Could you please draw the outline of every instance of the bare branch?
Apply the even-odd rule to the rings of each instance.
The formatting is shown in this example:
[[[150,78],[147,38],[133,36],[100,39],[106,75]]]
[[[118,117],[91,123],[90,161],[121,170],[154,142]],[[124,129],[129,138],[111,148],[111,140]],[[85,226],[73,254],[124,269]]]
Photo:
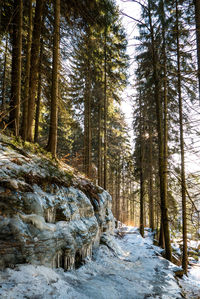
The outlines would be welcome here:
[[[120,14],[127,17],[140,24],[144,26],[150,31],[150,30],[146,24],[139,20],[133,17],[128,15],[121,10],[120,9]]]

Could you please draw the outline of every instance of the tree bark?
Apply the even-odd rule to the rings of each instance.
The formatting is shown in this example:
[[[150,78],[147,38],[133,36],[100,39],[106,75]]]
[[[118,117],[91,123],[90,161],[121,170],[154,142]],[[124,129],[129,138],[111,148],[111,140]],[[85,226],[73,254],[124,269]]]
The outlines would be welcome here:
[[[27,132],[28,112],[28,107],[29,91],[30,71],[30,66],[31,52],[32,32],[32,0],[29,0],[29,10],[28,19],[29,17],[28,26],[28,33],[26,51],[26,55],[25,74],[25,83],[24,90],[23,109],[22,122],[21,133],[23,140],[26,140],[27,138]]]
[[[164,236],[163,223],[161,218],[160,224],[160,228],[159,241],[159,245],[161,248],[165,248],[165,240]]]
[[[39,128],[40,110],[41,102],[42,84],[42,65],[43,47],[43,39],[41,39],[40,53],[39,64],[39,70],[38,83],[37,100],[36,108],[35,125],[34,143],[38,142],[39,132]]]
[[[87,30],[86,40],[87,46],[87,52],[86,77],[85,87],[84,104],[84,170],[85,174],[89,177],[91,176],[91,141],[92,137],[91,132],[91,67],[90,63],[91,57],[91,45],[90,41],[91,37],[91,34],[89,26],[88,26],[86,30]]]
[[[125,223],[126,219],[126,198],[125,193],[126,195],[125,188],[125,181],[124,166],[124,156],[122,159],[122,223]]]
[[[98,112],[98,185],[101,186],[102,186],[102,102],[101,97],[99,97]]]
[[[180,134],[180,138],[181,160],[181,182],[182,204],[182,220],[183,226],[182,224],[183,238],[183,249],[182,266],[184,270],[185,273],[187,273],[188,258],[187,253],[187,227],[186,206],[186,193],[185,172],[185,162],[184,155],[185,157],[184,149],[184,145],[183,124],[183,119],[182,102],[181,81],[180,57],[180,44],[179,40],[180,36],[179,31],[179,15],[178,4],[177,0],[176,1],[176,22],[177,44],[177,59],[178,81],[178,88],[179,110],[179,118]]]
[[[59,71],[59,50],[60,28],[60,0],[54,0],[54,26],[53,47],[53,60],[52,77],[51,98],[51,108],[50,123],[49,138],[48,145],[48,149],[51,153],[53,157],[56,157],[57,147],[57,133],[58,111],[58,93]]]
[[[153,189],[153,173],[152,156],[152,128],[150,124],[149,131],[149,224],[152,231],[154,230],[154,206]]]
[[[154,96],[156,104],[156,109],[157,127],[158,137],[159,159],[159,167],[160,189],[161,211],[165,242],[166,257],[170,262],[172,258],[172,256],[170,239],[169,228],[168,211],[167,204],[167,200],[166,193],[164,187],[166,183],[167,182],[164,182],[165,177],[164,174],[164,147],[163,140],[162,119],[161,106],[159,92],[159,86],[158,69],[157,71],[158,64],[156,54],[156,48],[154,35],[154,31],[152,23],[151,15],[150,0],[148,0],[149,21],[150,27],[150,28],[152,51],[153,76],[154,84]]]
[[[35,107],[35,100],[37,88],[38,70],[39,57],[40,39],[42,20],[42,14],[43,10],[44,0],[37,0],[36,3],[35,13],[34,24],[32,39],[31,52],[31,70],[30,74],[29,91],[28,113],[27,118],[27,140],[32,142],[33,140],[33,127],[34,123]]]
[[[144,181],[144,177],[143,173],[144,169],[144,152],[143,135],[143,129],[142,112],[141,95],[140,93],[139,100],[140,118],[140,125],[139,123],[140,129],[140,233],[143,238],[144,236],[144,198],[145,192]]]
[[[89,65],[88,68],[88,72],[86,81],[86,88],[84,100],[84,171],[87,176],[90,177],[91,173],[91,107],[90,88],[90,82],[89,75],[90,77]],[[89,64],[89,60],[88,58],[88,62]]]
[[[107,189],[107,110],[108,106],[107,99],[107,23],[106,26],[104,34],[104,189]]]
[[[6,43],[4,57],[4,66],[3,71],[2,86],[2,101],[1,105],[2,107],[2,111],[4,110],[5,106],[5,101],[6,85],[6,77],[7,61],[8,45],[8,35],[6,35]]]
[[[134,186],[134,182],[132,183],[131,181],[131,192],[132,196],[131,201],[131,216],[132,226],[136,226],[135,219],[135,201]]]
[[[195,13],[196,29],[196,37],[197,43],[196,41],[197,45],[197,54],[198,70],[198,74],[199,90],[199,102],[200,100],[200,0],[194,0],[195,9]]]
[[[115,174],[114,189],[115,187],[115,199],[114,197],[115,203],[115,218],[118,220],[117,214],[118,216],[118,210],[117,195],[117,170],[115,173]]]
[[[2,1],[0,1],[0,34],[2,31],[1,25],[2,21]],[[1,38],[1,37],[0,36],[0,38]]]
[[[168,104],[167,89],[167,71],[166,50],[166,46],[165,19],[165,14],[164,3],[162,0],[162,8],[161,6],[162,12],[161,16],[162,30],[162,35],[163,43],[162,47],[163,61],[163,79],[164,97],[163,95],[164,103],[164,141],[163,160],[163,186],[164,196],[166,200],[168,197],[168,113],[167,108]],[[161,232],[160,236],[162,240],[161,243],[164,248],[165,245],[165,241],[163,237],[164,229],[163,225],[161,223]]]
[[[9,121],[10,123],[10,127],[14,134],[17,136],[19,135],[19,128],[20,110],[21,88],[21,63],[22,41],[22,28],[23,8],[23,4],[22,0],[15,0],[13,5],[14,9],[13,18],[13,24],[12,47],[12,63],[11,84],[11,88],[10,111],[10,117]]]
[[[121,182],[120,167],[120,158],[119,158],[117,167],[116,180],[117,184],[116,185],[116,202],[117,210],[116,217],[117,215],[117,220],[121,220],[120,210],[121,206],[120,193]]]

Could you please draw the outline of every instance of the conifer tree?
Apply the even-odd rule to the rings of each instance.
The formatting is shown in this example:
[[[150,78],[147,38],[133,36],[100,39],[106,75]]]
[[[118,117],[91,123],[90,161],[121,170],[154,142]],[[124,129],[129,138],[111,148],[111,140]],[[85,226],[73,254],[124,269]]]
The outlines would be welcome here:
[[[27,31],[28,38],[27,36],[26,55],[25,75],[25,81],[24,85],[25,85],[24,89],[23,106],[22,125],[21,134],[23,139],[26,140],[27,138],[27,131],[28,113],[28,109],[29,91],[30,71],[30,66],[31,52],[32,32],[32,10],[33,12],[32,4],[32,0],[29,0],[28,17],[28,27]]]
[[[38,81],[37,98],[36,108],[35,121],[34,143],[38,142],[39,136],[39,126],[40,114],[41,106],[42,88],[42,70],[43,52],[43,46],[44,48],[43,42],[43,38],[41,38],[40,47],[39,67]]]
[[[105,187],[107,183],[109,163],[108,162],[107,145],[108,139],[107,132],[109,129],[108,115],[110,106],[114,100],[118,100],[118,96],[119,90],[125,86],[126,78],[125,72],[127,65],[127,58],[125,52],[126,43],[125,36],[120,24],[118,15],[112,4],[109,13],[109,17],[106,24],[107,5],[101,8],[104,12],[101,24],[97,24],[90,27],[89,33],[86,25],[80,35],[77,31],[77,39],[75,43],[72,65],[73,69],[71,76],[71,95],[72,99],[81,110],[84,103],[84,143],[84,159],[84,163],[87,167],[84,166],[84,172],[88,175],[87,165],[91,166],[91,162],[95,162],[98,167],[98,182]],[[91,130],[93,133],[93,138],[91,138]],[[93,126],[89,125],[92,121]],[[98,123],[95,122],[98,118]]]
[[[27,127],[27,140],[29,141],[33,141],[33,127],[34,123],[35,107],[35,100],[37,88],[38,69],[39,59],[40,37],[41,33],[42,19],[42,14],[43,10],[44,0],[37,0],[36,3],[34,22],[32,41],[31,50],[31,59],[30,64],[31,70],[30,74],[29,91],[28,111],[27,118],[28,116]]]
[[[8,52],[8,35],[6,35],[6,42],[4,56],[3,72],[2,79],[2,99],[1,104],[2,110],[3,112],[5,108],[6,94],[6,82],[7,68]]]
[[[21,88],[21,66],[22,44],[22,20],[23,8],[23,4],[22,0],[15,0],[13,6],[13,17],[12,22],[13,26],[12,41],[12,67],[11,88],[10,111],[10,120],[9,118],[10,127],[13,131],[14,135],[17,136],[19,135],[20,110]]]
[[[52,153],[53,157],[56,157],[57,149],[57,137],[58,107],[58,93],[59,71],[59,53],[60,23],[60,0],[55,0],[54,3],[54,25],[53,46],[53,58],[52,77],[51,98],[51,110],[49,135],[48,146],[47,145],[48,150]]]
[[[144,183],[145,185],[144,176],[144,144],[143,140],[144,136],[143,137],[144,131],[144,123],[142,113],[141,92],[140,91],[139,98],[139,108],[140,112],[139,121],[139,129],[140,147],[140,233],[143,238],[144,236],[144,202],[145,190]]]
[[[199,89],[199,101],[200,99],[200,0],[192,0],[194,1],[195,11],[196,30],[196,36],[197,52],[198,69],[198,73]]]
[[[178,1],[176,0],[176,29],[177,51],[177,62],[178,84],[178,88],[179,110],[179,117],[180,133],[180,137],[181,159],[181,182],[182,204],[182,210],[183,232],[183,249],[182,266],[186,274],[187,272],[187,265],[188,261],[187,254],[187,226],[186,205],[186,192],[185,171],[185,155],[184,146],[183,125],[183,111],[181,83],[181,77],[180,58],[181,60],[180,53],[180,40],[179,42],[180,37],[179,18],[179,14]]]

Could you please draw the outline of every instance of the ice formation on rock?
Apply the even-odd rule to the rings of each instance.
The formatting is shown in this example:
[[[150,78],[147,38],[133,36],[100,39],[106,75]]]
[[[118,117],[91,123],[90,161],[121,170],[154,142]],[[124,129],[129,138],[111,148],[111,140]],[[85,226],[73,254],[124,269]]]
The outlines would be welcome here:
[[[53,267],[61,267],[67,270],[72,269],[83,263],[87,257],[91,257],[92,251],[92,247],[98,246],[102,233],[111,232],[114,226],[114,219],[111,210],[111,197],[106,191],[99,187],[94,185],[88,180],[80,176],[74,176],[66,165],[57,165],[43,156],[35,155],[30,153],[26,154],[11,148],[7,145],[11,140],[4,142],[0,136],[0,250],[0,267],[3,268],[11,264],[28,263]]]
[[[31,223],[37,228],[42,231],[43,230],[49,230],[54,232],[56,229],[55,225],[51,225],[45,222],[44,218],[41,216],[34,214],[25,215],[18,213],[18,214],[23,221],[27,223]]]

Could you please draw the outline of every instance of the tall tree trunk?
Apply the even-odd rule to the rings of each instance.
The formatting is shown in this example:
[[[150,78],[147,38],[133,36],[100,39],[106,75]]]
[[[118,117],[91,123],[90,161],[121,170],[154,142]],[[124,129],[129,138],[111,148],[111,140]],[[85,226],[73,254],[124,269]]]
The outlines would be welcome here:
[[[125,188],[125,181],[124,166],[124,159],[123,157],[122,164],[122,222],[125,223],[126,217],[126,198],[125,193],[126,195]]]
[[[132,183],[131,181],[131,192],[132,196],[131,201],[131,218],[132,226],[136,226],[135,219],[135,199],[134,186],[134,182]]]
[[[144,236],[144,198],[145,194],[144,179],[143,170],[144,172],[144,152],[143,135],[142,137],[143,132],[143,128],[142,113],[141,94],[139,97],[140,121],[140,125],[139,123],[140,129],[140,167],[140,233],[143,238]]]
[[[2,111],[4,110],[5,106],[5,100],[6,84],[6,76],[7,62],[8,46],[8,35],[6,35],[6,42],[4,56],[4,66],[3,71],[2,86],[2,101],[1,105],[2,107]]]
[[[104,47],[104,189],[107,189],[107,110],[108,106],[107,99],[107,24],[105,30]]]
[[[31,52],[32,32],[32,0],[29,0],[29,10],[28,19],[29,17],[28,26],[28,33],[26,49],[26,55],[25,74],[25,82],[24,93],[23,106],[22,125],[21,132],[23,140],[26,140],[27,136],[27,131],[28,111],[28,107],[29,91],[30,71],[30,66]]]
[[[180,48],[179,37],[180,39],[179,30],[179,15],[178,4],[177,0],[176,1],[176,23],[177,43],[177,60],[178,80],[178,89],[179,109],[179,117],[180,135],[180,139],[181,159],[181,180],[182,200],[182,208],[183,238],[183,249],[182,266],[186,274],[187,272],[188,259],[187,252],[187,232],[186,201],[186,193],[185,172],[185,167],[184,150],[184,146],[183,125],[183,118],[182,103],[181,82],[180,58]]]
[[[1,37],[2,27],[1,29],[2,17],[2,1],[0,1],[0,35]]]
[[[39,128],[40,110],[41,102],[42,84],[42,65],[43,47],[43,39],[41,39],[40,53],[39,64],[39,70],[38,83],[37,100],[36,108],[35,123],[35,128],[34,141],[35,143],[38,142],[39,132]]]
[[[121,206],[120,193],[121,182],[120,163],[120,159],[119,157],[117,168],[117,178],[116,183],[117,181],[116,196],[117,212],[117,220],[121,221],[119,220],[121,220],[120,216],[121,218],[120,210]]]
[[[115,217],[118,221],[118,216],[117,218],[118,214],[118,209],[117,194],[117,170],[115,173],[115,180],[114,184],[115,188],[115,200],[114,198],[115,202]]]
[[[159,93],[159,88],[160,88],[159,84],[158,71],[157,69],[158,65],[154,35],[154,30],[152,25],[150,0],[148,0],[149,19],[151,39],[152,53],[153,74],[154,86],[154,95],[156,106],[157,129],[158,133],[158,137],[159,159],[159,167],[160,189],[161,211],[164,234],[165,242],[166,259],[167,258],[170,262],[172,258],[172,256],[170,239],[169,228],[168,212],[167,203],[167,199],[165,190],[166,182],[164,182],[165,177],[164,174],[164,146],[163,141],[162,118],[162,112]]]
[[[199,89],[199,102],[200,100],[200,0],[194,0],[195,10],[196,29],[197,48],[197,53],[198,69],[198,73]]]
[[[99,97],[98,114],[98,185],[101,186],[102,186],[102,102],[101,97]]]
[[[37,89],[38,69],[39,57],[40,39],[42,20],[42,14],[43,10],[44,0],[37,0],[36,3],[35,13],[34,24],[32,39],[31,52],[31,63],[30,61],[31,68],[29,86],[29,98],[28,105],[27,126],[27,140],[32,142],[33,140],[33,127],[34,123],[35,107],[35,98]]]
[[[165,14],[164,3],[162,0],[161,4],[162,14],[161,13],[162,32],[163,46],[162,44],[163,64],[163,79],[164,94],[163,98],[164,108],[164,142],[163,147],[164,145],[163,154],[163,190],[165,199],[169,198],[168,197],[168,146],[168,114],[167,107],[168,103],[167,92],[167,71],[166,50],[166,40],[165,25],[166,27]],[[161,223],[160,234],[160,244],[163,248],[165,245],[164,234],[164,230],[163,223]]]
[[[91,137],[92,139],[91,132],[91,67],[90,63],[91,57],[91,42],[90,44],[91,38],[91,34],[89,26],[88,26],[86,30],[87,30],[86,42],[87,44],[87,55],[86,76],[85,92],[84,99],[84,170],[85,174],[89,177],[91,176]]]
[[[147,225],[146,220],[146,212],[147,208],[146,205],[147,207],[146,202],[146,183],[145,181],[145,185],[144,192],[145,192],[144,201],[143,216],[144,220],[144,227],[148,226]]]
[[[153,170],[152,148],[152,127],[150,124],[149,131],[149,224],[152,231],[154,230],[154,207],[153,190]]]
[[[159,225],[161,228],[161,217],[160,213],[161,215],[160,200],[159,202],[160,194],[159,178],[157,175],[155,178],[156,191],[155,189],[156,193],[156,199],[155,203],[156,207],[156,227],[158,233],[159,230]]]
[[[52,154],[53,157],[56,157],[57,147],[57,133],[58,111],[58,93],[59,71],[59,50],[60,28],[60,0],[54,0],[54,26],[53,47],[53,60],[52,77],[51,98],[51,108],[50,123],[49,138],[48,145],[48,149]]]
[[[91,120],[91,88],[91,71],[89,67],[89,75],[88,73],[89,81],[89,88],[88,93],[89,91],[88,102],[88,135],[87,133],[88,137],[87,144],[88,144],[87,157],[87,173],[90,178],[91,176],[91,170],[92,156],[91,158],[92,150],[92,137]]]
[[[129,196],[126,201],[126,217],[125,221],[126,219],[126,224],[129,225],[130,225],[130,203]]]
[[[165,248],[165,240],[164,236],[163,223],[161,218],[160,224],[160,228],[159,241],[159,245],[161,248]]]
[[[19,128],[20,110],[21,88],[21,63],[22,41],[22,28],[23,8],[23,4],[22,0],[15,0],[13,5],[14,9],[13,18],[13,25],[12,48],[12,62],[11,85],[11,89],[10,112],[10,127],[13,131],[16,137],[17,136],[19,135]]]
[[[84,171],[87,176],[90,177],[91,173],[91,104],[90,91],[91,85],[90,87],[90,82],[89,75],[90,77],[89,65],[88,67],[88,71],[86,87],[85,95],[84,100]],[[89,64],[89,60],[88,58],[88,62]]]
[[[83,171],[87,176],[87,155],[88,151],[87,147],[88,135],[88,93],[88,88],[89,88],[88,84],[88,80],[86,78],[86,83],[84,95],[84,140],[83,157]]]

